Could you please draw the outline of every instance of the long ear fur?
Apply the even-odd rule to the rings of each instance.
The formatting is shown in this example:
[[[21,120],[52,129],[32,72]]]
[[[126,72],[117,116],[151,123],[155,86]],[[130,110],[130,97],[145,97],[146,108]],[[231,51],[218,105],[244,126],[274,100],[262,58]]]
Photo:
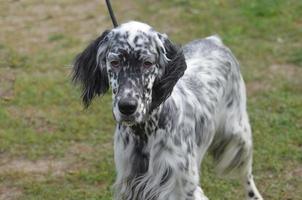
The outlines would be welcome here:
[[[160,51],[166,55],[160,55],[164,57],[165,57],[166,61],[163,65],[165,65],[160,67],[162,67],[164,71],[162,75],[158,78],[155,81],[152,92],[152,103],[151,110],[152,110],[157,107],[168,98],[171,94],[175,85],[179,79],[181,77],[182,77],[187,67],[184,55],[181,48],[178,46],[174,45],[171,41],[166,38],[160,37],[163,42],[164,50]]]
[[[100,36],[88,45],[88,46],[82,53],[78,54],[75,60],[73,70],[73,76],[72,80],[76,83],[80,83],[82,87],[82,99],[85,107],[88,107],[90,104],[92,99],[97,96],[104,94],[109,88],[109,83],[107,75],[106,67],[105,58],[108,42],[108,37],[106,37],[110,31],[107,30]]]

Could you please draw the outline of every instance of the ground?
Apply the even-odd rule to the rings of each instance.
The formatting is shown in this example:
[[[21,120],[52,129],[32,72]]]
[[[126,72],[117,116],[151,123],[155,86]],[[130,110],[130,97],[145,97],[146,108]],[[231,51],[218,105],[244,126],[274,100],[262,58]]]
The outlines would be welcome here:
[[[0,200],[61,199],[89,199],[108,200],[112,198],[111,187],[115,176],[112,145],[114,123],[111,112],[111,96],[107,95],[95,101],[87,111],[81,105],[79,88],[73,87],[70,81],[71,64],[74,56],[101,32],[112,27],[103,1],[65,0],[40,1],[36,0],[8,0],[0,3],[0,185]],[[259,188],[265,199],[281,200],[292,200],[301,198],[302,194],[302,39],[302,2],[298,0],[237,1],[231,0],[200,1],[184,0],[158,1],[121,0],[113,2],[118,21],[123,22],[134,19],[149,23],[161,32],[167,33],[173,41],[183,44],[191,40],[217,33],[232,50],[240,62],[243,75],[247,85],[248,107],[254,134],[254,175]],[[212,199],[243,199],[243,191],[238,181],[218,178],[212,170],[211,158],[207,157],[202,169],[202,183],[205,193]]]

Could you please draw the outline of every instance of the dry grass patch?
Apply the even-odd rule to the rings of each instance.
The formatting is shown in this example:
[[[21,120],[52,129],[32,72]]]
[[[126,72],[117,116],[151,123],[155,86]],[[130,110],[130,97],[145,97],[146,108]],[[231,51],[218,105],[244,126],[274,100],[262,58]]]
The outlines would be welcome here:
[[[73,35],[82,40],[90,40],[95,33],[95,31],[88,31],[95,27],[107,27],[109,24],[106,19],[108,18],[107,13],[105,9],[104,2],[100,1],[84,1],[80,2],[76,1],[66,1],[58,3],[52,2],[33,1],[30,3],[23,1],[13,1],[9,4],[5,4],[5,16],[0,21],[0,26],[5,28],[0,34],[0,42],[11,44],[20,52],[33,53],[39,52],[41,48],[45,49],[49,49],[53,48],[55,44],[49,43],[49,37],[55,34],[62,33],[68,37]],[[74,35],[74,30],[78,30],[76,35]]]
[[[14,85],[16,78],[15,74],[11,69],[7,68],[0,68],[0,88],[0,99],[9,100],[13,99],[14,95]]]
[[[260,72],[261,74],[260,75],[261,79],[252,81],[246,83],[247,93],[250,96],[261,93],[266,92],[270,92],[275,91],[281,86],[284,81],[288,82],[291,86],[297,87],[302,85],[302,69],[295,65],[289,64],[273,64],[265,69],[264,71]]]
[[[298,81],[302,81],[302,68],[299,68],[298,66],[290,64],[274,64],[270,66],[267,71],[267,74],[269,78],[274,79],[277,77],[275,76],[280,76],[289,80],[289,81],[293,81],[297,80]]]
[[[35,175],[44,175],[49,174],[55,176],[63,176],[68,169],[69,167],[69,163],[65,161],[61,160],[46,159],[42,160],[33,161],[20,158],[22,159],[2,160],[1,163],[2,163],[0,167],[0,175],[7,174],[14,174]]]
[[[46,133],[48,134],[53,133],[58,129],[57,125],[53,122],[51,120],[49,117],[50,112],[46,112],[42,110],[40,110],[34,107],[20,108],[19,108],[12,106],[8,107],[8,113],[9,111],[11,117],[17,120],[24,122],[26,126],[33,128],[37,133]]]
[[[22,194],[22,190],[18,188],[14,187],[2,186],[0,184],[0,200],[14,200],[19,199],[19,198]]]

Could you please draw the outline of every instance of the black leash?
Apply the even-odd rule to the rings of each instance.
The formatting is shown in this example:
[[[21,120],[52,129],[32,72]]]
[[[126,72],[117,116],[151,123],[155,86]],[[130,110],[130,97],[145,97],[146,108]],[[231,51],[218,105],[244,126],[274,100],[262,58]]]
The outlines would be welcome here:
[[[114,15],[111,5],[110,0],[106,0],[107,7],[111,18],[112,22],[114,26],[114,28],[118,26],[118,24]]]

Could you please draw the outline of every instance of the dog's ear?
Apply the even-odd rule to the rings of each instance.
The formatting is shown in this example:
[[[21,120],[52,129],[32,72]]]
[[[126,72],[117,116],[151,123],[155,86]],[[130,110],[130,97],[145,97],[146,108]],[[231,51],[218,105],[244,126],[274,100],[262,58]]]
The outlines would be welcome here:
[[[158,34],[159,40],[161,43],[158,49],[160,56],[159,60],[161,73],[155,80],[152,92],[152,101],[151,110],[157,107],[168,98],[171,94],[175,85],[181,76],[182,77],[187,67],[184,55],[182,50],[180,46],[174,44],[164,35]]]
[[[76,83],[80,83],[82,87],[82,99],[85,107],[89,106],[92,99],[96,96],[104,94],[109,88],[109,83],[106,68],[106,55],[108,44],[108,33],[111,32],[107,30],[100,36],[89,44],[84,51],[77,55],[74,62],[73,72],[73,76],[72,80]]]

